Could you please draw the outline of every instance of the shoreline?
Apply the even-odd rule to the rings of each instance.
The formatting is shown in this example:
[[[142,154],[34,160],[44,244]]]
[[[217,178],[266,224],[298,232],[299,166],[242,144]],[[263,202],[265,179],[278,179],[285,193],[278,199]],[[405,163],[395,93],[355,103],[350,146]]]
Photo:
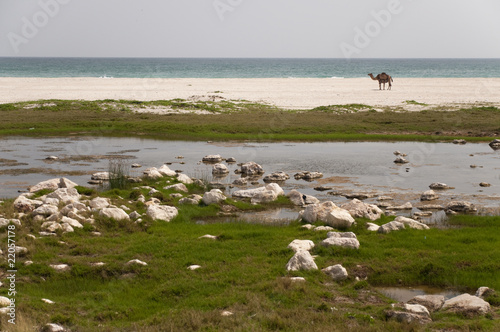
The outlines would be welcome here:
[[[151,79],[133,78],[87,78],[83,77],[67,78],[32,78],[0,77],[0,104],[53,99],[68,100],[102,100],[107,99],[149,101],[159,100],[186,99],[196,96],[215,96],[230,100],[244,100],[271,105],[285,109],[309,109],[321,106],[353,104],[362,104],[380,108],[401,106],[405,111],[418,111],[428,107],[471,105],[479,105],[500,106],[500,78],[395,78],[391,91],[379,91],[377,82],[367,78],[247,78],[243,79],[225,78],[220,79],[186,78]]]

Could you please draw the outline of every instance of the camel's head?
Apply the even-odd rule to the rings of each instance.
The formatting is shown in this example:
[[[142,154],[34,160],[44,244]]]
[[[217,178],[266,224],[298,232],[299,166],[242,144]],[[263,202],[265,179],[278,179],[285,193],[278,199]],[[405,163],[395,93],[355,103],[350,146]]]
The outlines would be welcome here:
[[[372,76],[374,74],[370,73],[369,72],[368,76]]]

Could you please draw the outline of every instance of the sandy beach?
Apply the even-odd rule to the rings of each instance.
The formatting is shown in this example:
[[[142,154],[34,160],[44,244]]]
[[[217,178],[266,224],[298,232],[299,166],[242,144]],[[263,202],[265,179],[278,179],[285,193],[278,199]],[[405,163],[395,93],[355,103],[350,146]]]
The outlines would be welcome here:
[[[377,82],[368,78],[274,78],[252,79],[210,79],[192,78],[170,79],[104,78],[0,78],[0,103],[6,103],[47,99],[86,100],[119,99],[148,101],[153,100],[165,100],[177,98],[186,99],[195,96],[217,95],[232,100],[240,99],[271,104],[286,109],[307,109],[319,106],[356,103],[377,107],[390,106],[401,106],[412,111],[422,109],[417,105],[407,105],[406,101],[412,100],[421,103],[432,105],[485,104],[500,105],[500,78],[395,78],[391,91],[379,91]]]

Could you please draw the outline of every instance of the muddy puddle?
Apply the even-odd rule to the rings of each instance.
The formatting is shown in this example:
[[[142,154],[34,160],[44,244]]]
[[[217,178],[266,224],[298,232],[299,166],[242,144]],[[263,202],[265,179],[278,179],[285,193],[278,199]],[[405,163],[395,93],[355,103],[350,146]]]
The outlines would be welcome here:
[[[376,287],[376,290],[387,297],[399,302],[407,302],[416,296],[423,295],[443,295],[446,300],[460,295],[464,293],[453,290],[447,290],[439,288],[424,286],[417,287]]]
[[[432,182],[443,182],[455,188],[438,192],[440,199],[431,204],[442,204],[452,200],[461,199],[471,201],[489,211],[497,211],[500,204],[500,151],[494,151],[485,143],[458,145],[446,143],[391,142],[317,143],[233,143],[223,143],[168,141],[134,138],[90,138],[86,137],[48,138],[31,138],[8,137],[0,139],[0,184],[0,198],[15,197],[29,185],[58,176],[65,176],[82,185],[87,185],[91,173],[108,170],[110,163],[118,160],[128,167],[130,176],[139,176],[146,167],[158,167],[167,162],[171,169],[181,171],[189,176],[218,182],[226,186],[227,195],[240,188],[228,186],[241,175],[234,174],[237,164],[227,164],[231,173],[222,178],[212,178],[212,165],[202,163],[201,159],[206,155],[219,154],[224,158],[233,157],[239,162],[254,161],[262,165],[267,174],[282,170],[292,176],[282,186],[286,192],[292,189],[326,200],[342,203],[346,201],[345,194],[354,193],[369,193],[371,197],[364,200],[369,203],[378,203],[377,196],[382,195],[392,197],[391,204],[396,205],[410,201],[415,206],[422,205],[418,197]],[[323,178],[310,182],[294,179],[293,175],[300,171],[317,171],[324,174]],[[395,164],[395,149],[405,154],[409,163],[401,165]],[[330,189],[323,191],[315,190],[319,185]],[[133,163],[141,164],[142,168],[130,168]],[[480,187],[481,182],[490,183],[490,187]],[[262,178],[257,178],[258,186],[264,185]],[[47,160],[51,156],[56,156],[58,160]]]

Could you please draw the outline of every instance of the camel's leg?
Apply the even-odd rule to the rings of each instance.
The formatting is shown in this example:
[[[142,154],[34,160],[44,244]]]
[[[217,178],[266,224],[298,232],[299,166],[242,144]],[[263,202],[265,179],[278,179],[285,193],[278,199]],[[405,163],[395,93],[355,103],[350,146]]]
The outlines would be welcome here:
[[[381,82],[379,82],[379,90],[382,90],[381,86]]]

